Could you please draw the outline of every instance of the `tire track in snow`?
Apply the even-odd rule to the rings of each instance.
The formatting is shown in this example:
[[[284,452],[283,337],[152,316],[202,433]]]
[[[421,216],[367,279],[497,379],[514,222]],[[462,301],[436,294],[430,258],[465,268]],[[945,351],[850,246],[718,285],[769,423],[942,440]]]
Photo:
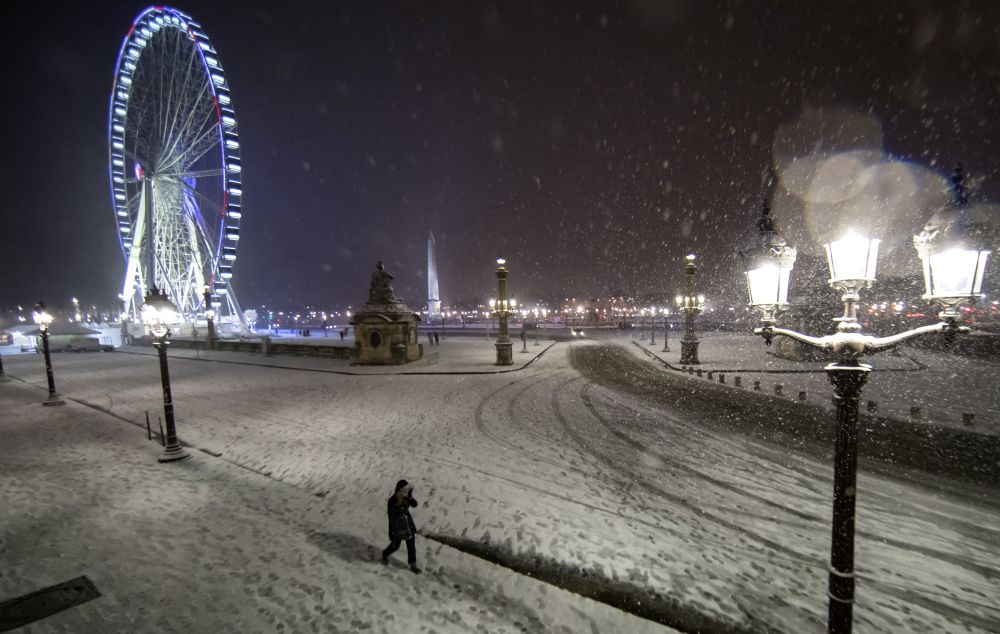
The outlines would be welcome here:
[[[811,468],[809,466],[822,464],[814,457],[800,455],[795,449],[769,443],[765,444],[746,432],[735,431],[754,452],[787,470],[806,478],[798,483],[814,491],[825,500],[833,486],[830,471]],[[734,449],[735,453],[728,456],[733,459],[741,459],[746,449],[735,443],[731,437],[687,422],[666,410],[667,404],[657,400],[655,389],[648,393],[635,393],[638,402],[649,401],[646,406],[674,424],[695,431],[705,437],[709,437]],[[978,523],[968,522],[952,513],[931,507],[921,509],[921,514],[936,516],[935,522],[952,524],[961,527],[956,530],[964,535],[976,535],[978,539],[987,543],[1000,539],[1000,530]],[[620,364],[614,368],[624,374],[636,371],[648,374],[647,379],[669,379],[659,370],[639,359],[620,346],[605,345],[610,351],[618,352],[611,361]],[[899,502],[894,492],[885,492],[875,489],[866,489],[866,496],[878,496],[881,501],[878,506]],[[826,488],[805,485],[812,482],[826,483]],[[618,387],[602,386],[606,390],[618,391]],[[621,365],[632,361],[629,368],[621,369]],[[577,357],[573,360],[575,365],[583,360]],[[832,444],[830,450],[832,456]]]
[[[929,558],[946,562],[959,567],[975,571],[988,579],[1000,578],[994,569],[968,558],[959,557],[944,551],[893,538],[881,533],[875,533],[861,529],[856,529],[856,536],[897,548],[905,552],[919,553]],[[801,511],[776,502],[682,464],[673,462],[675,466],[695,477],[709,482],[716,486],[734,493],[739,497],[751,498],[767,506],[793,515],[811,522],[822,528],[829,524],[827,517]],[[633,440],[620,431],[598,412],[589,395],[591,384],[586,384],[581,391],[581,395],[587,408],[612,434],[638,451],[655,457],[665,462],[672,461],[669,457],[659,452],[649,449],[649,445]],[[788,525],[787,521],[774,519],[784,525]]]
[[[587,383],[580,389],[580,396],[586,409],[596,420],[616,438],[633,448],[638,452],[654,458],[701,481],[707,482],[719,488],[735,494],[740,498],[747,498],[752,499],[766,506],[783,512],[808,522],[824,525],[828,522],[825,518],[812,513],[799,510],[763,497],[746,489],[712,476],[698,469],[688,466],[661,452],[650,449],[650,443],[644,443],[636,441],[621,431],[604,416],[598,412],[590,395],[591,384]]]
[[[694,503],[687,498],[670,492],[663,488],[647,481],[641,474],[628,470],[621,461],[608,457],[574,430],[572,426],[563,414],[557,400],[557,394],[553,393],[551,401],[553,411],[568,435],[575,439],[585,450],[599,460],[607,467],[619,472],[627,479],[646,491],[670,502],[684,509],[700,519],[709,520],[721,527],[731,530],[734,534],[743,535],[789,558],[811,566],[824,566],[825,562],[807,554],[801,553],[783,544],[750,530],[745,526],[705,510],[704,505]]]

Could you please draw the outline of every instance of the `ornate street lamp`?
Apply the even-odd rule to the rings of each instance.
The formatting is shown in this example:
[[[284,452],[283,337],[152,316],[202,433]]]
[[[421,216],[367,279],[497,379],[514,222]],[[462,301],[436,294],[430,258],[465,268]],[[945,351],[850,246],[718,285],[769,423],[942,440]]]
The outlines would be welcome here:
[[[853,234],[825,245],[830,272],[829,286],[841,292],[844,309],[843,316],[836,318],[836,333],[822,337],[813,337],[775,326],[774,312],[786,304],[788,275],[794,261],[784,244],[770,250],[771,262],[760,263],[746,273],[752,306],[761,312],[765,326],[754,330],[769,344],[774,336],[785,336],[834,354],[837,360],[825,368],[834,387],[837,422],[835,453],[828,624],[828,631],[843,634],[851,632],[854,591],[854,551],[857,438],[860,398],[871,367],[858,361],[860,357],[893,347],[914,337],[930,333],[942,333],[947,340],[970,329],[958,324],[958,305],[975,302],[979,292],[988,251],[986,246],[997,230],[985,219],[974,217],[960,195],[957,204],[939,211],[913,241],[923,262],[926,290],[925,298],[942,304],[941,322],[885,337],[862,334],[856,313],[860,290],[869,288],[874,283],[879,240]]]
[[[497,266],[496,273],[498,288],[497,294],[498,298],[495,303],[499,326],[498,336],[495,344],[496,350],[496,365],[513,365],[512,350],[512,343],[508,335],[508,317],[511,310],[516,307],[516,300],[511,299],[508,303],[506,296],[506,281],[508,273],[503,257],[496,260]]]
[[[65,402],[56,391],[50,355],[48,326],[53,322],[53,316],[46,311],[44,303],[39,301],[35,306],[32,314],[34,323],[39,326],[43,344],[44,362],[45,360],[48,389],[48,397],[42,404],[45,406],[54,406],[66,404]]]
[[[685,313],[685,334],[681,341],[681,352],[680,363],[690,365],[699,364],[698,353],[699,341],[695,333],[694,319],[703,309],[705,299],[704,295],[697,294],[696,287],[696,280],[697,266],[694,261],[696,256],[690,253],[686,258],[685,272],[686,282],[686,295],[677,295],[676,300],[679,309]]]
[[[749,260],[746,272],[748,287],[751,291],[750,304],[760,312],[764,326],[775,326],[778,312],[787,308],[789,278],[797,255],[796,249],[787,245],[785,239],[778,234],[773,225],[769,208],[765,203],[758,225],[758,234],[755,244],[740,254]]]
[[[165,295],[158,292],[153,286],[145,298],[145,302],[141,308],[141,314],[143,322],[154,339],[154,345],[158,350],[164,406],[164,414],[166,429],[165,448],[158,461],[162,463],[187,459],[189,455],[177,438],[170,384],[166,349],[171,326],[179,321],[178,309]]]
[[[669,338],[668,336],[670,327],[669,322],[669,316],[670,312],[669,308],[663,308],[664,320],[664,332],[663,334],[664,344],[662,352],[669,352]]]
[[[208,347],[213,348],[217,337],[217,333],[214,321],[215,312],[213,307],[212,298],[211,287],[207,284],[203,286],[203,294],[206,320],[207,324],[207,329]]]

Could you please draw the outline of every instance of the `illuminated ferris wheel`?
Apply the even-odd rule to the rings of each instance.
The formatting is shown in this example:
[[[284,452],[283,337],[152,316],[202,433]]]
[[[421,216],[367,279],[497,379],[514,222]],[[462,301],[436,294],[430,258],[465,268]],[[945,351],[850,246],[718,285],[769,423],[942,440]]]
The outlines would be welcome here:
[[[109,176],[118,235],[126,266],[121,296],[125,313],[135,318],[150,286],[166,293],[179,309],[185,321],[191,322],[208,307],[216,311],[217,322],[240,323],[243,318],[230,283],[240,235],[242,180],[237,125],[229,85],[214,47],[198,23],[176,9],[159,6],[148,8],[137,17],[122,44],[117,63],[109,113]],[[210,294],[212,307],[205,306],[206,296]]]

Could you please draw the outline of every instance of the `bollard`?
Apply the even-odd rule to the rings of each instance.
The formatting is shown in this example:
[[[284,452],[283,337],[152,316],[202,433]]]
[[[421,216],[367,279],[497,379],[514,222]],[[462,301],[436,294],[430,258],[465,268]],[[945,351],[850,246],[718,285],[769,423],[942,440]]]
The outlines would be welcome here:
[[[877,412],[877,402],[873,400],[868,400],[867,403],[867,411],[873,414]]]
[[[962,413],[962,418],[964,426],[973,426],[974,413],[967,413]]]
[[[918,406],[911,406],[910,411],[910,418],[917,421],[921,420],[921,408]]]
[[[741,387],[742,385],[741,377],[737,375],[734,379],[734,383],[736,387]]]
[[[707,379],[711,381],[712,379],[713,381],[713,372],[711,371],[710,370],[707,374]]]
[[[807,400],[807,392],[805,391],[799,391],[798,394],[798,400],[803,402]]]
[[[724,373],[720,373],[718,379],[720,384],[725,384],[726,382]]]
[[[781,383],[777,383],[776,385],[775,383],[774,391],[776,395],[782,395],[783,391],[783,386]]]
[[[700,369],[698,369],[697,371],[697,375],[700,379],[703,375],[703,371]]]
[[[761,383],[759,380],[755,380],[753,384],[753,388],[756,392],[761,390]]]
[[[693,375],[695,370],[693,366],[689,366],[687,369],[689,375]]]

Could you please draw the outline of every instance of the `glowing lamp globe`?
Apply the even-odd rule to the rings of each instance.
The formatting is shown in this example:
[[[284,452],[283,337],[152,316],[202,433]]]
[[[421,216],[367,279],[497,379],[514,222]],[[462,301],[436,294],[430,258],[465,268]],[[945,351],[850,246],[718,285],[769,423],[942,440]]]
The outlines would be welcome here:
[[[141,308],[142,321],[152,335],[160,339],[168,334],[171,326],[179,322],[178,308],[165,295],[152,291],[146,296],[145,301]]]
[[[46,330],[53,320],[53,316],[47,312],[44,303],[40,302],[33,309],[32,316],[34,323],[39,326],[42,331]]]
[[[922,264],[925,287],[924,299],[936,301],[948,307],[974,302],[980,295],[990,247],[996,240],[997,227],[983,211],[974,206],[960,205],[947,207],[934,214],[920,234],[914,236],[914,244]]]
[[[868,238],[854,234],[850,234],[843,238],[826,244],[825,247],[831,276],[829,282],[831,286],[840,286],[855,290],[869,287],[875,281],[877,257],[880,240]]]
[[[935,253],[929,253],[921,257],[926,291],[923,299],[936,300],[951,304],[964,299],[973,300],[979,296],[989,250],[956,249]]]
[[[755,307],[766,306],[777,308],[787,306],[789,280],[796,256],[796,249],[786,246],[782,240],[780,244],[776,243],[764,253],[751,262],[750,267],[746,272],[747,281],[750,298],[750,305]]]

